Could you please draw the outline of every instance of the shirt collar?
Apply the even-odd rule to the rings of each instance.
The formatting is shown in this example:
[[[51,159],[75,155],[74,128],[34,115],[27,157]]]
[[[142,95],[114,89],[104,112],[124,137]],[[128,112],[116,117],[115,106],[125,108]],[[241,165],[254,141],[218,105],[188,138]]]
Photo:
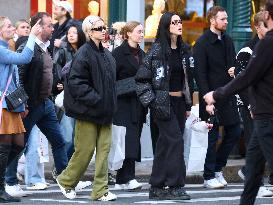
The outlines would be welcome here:
[[[49,45],[50,45],[50,41],[45,42],[45,43],[39,39],[37,38],[36,37],[35,41],[43,50],[44,51],[46,52]]]
[[[210,30],[211,29],[208,29],[208,33],[209,39],[211,43],[215,43],[218,39],[219,41],[218,35]],[[224,40],[225,36],[225,34],[223,31],[221,34],[221,40]]]

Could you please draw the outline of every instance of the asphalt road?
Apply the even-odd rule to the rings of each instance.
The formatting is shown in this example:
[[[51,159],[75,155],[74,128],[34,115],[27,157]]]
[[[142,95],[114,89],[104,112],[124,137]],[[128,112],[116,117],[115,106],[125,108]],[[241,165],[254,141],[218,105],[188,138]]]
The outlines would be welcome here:
[[[205,189],[200,185],[196,184],[192,185],[187,185],[186,188],[187,192],[192,196],[192,200],[188,201],[154,201],[148,199],[148,191],[149,185],[145,183],[142,190],[138,192],[134,192],[118,191],[114,190],[113,186],[110,186],[110,190],[118,196],[117,201],[111,202],[103,202],[91,201],[89,198],[92,186],[82,191],[77,193],[77,198],[73,200],[69,200],[64,197],[61,193],[57,185],[53,183],[47,190],[41,191],[33,191],[28,193],[30,194],[26,197],[23,197],[21,203],[13,203],[18,205],[25,204],[53,205],[68,204],[74,205],[81,204],[112,204],[110,205],[119,204],[117,205],[126,204],[177,204],[186,203],[198,205],[238,205],[239,201],[240,195],[243,189],[243,184],[230,184],[227,188],[218,190]],[[268,198],[258,198],[255,203],[261,205],[266,205],[273,204],[273,198],[272,197]],[[270,189],[273,189],[273,186],[269,186]]]

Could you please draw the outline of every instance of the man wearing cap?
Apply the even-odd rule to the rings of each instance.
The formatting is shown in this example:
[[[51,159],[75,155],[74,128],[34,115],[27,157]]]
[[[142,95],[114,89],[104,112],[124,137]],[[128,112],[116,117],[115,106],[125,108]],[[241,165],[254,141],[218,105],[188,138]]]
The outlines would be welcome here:
[[[50,51],[52,55],[54,51],[54,47],[56,48],[60,47],[62,42],[62,38],[64,38],[66,34],[66,32],[72,24],[77,24],[81,26],[81,24],[80,22],[73,19],[72,18],[70,14],[72,13],[72,5],[67,1],[65,1],[53,0],[54,7],[54,11],[53,12],[54,18],[57,22],[54,26],[54,31],[51,38],[49,50],[51,50]]]

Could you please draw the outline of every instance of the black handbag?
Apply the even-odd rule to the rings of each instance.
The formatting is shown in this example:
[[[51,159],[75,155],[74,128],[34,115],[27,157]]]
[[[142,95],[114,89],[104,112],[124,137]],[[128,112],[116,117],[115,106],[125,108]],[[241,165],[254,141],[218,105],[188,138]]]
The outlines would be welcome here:
[[[136,88],[135,77],[128,77],[130,78],[121,79],[123,80],[118,80],[116,83],[116,88],[117,94],[118,96],[123,95],[128,95],[136,93]]]
[[[5,101],[6,99],[7,106],[10,111],[12,111],[16,109],[21,105],[27,101],[29,97],[22,86],[19,87],[11,93],[5,96]]]

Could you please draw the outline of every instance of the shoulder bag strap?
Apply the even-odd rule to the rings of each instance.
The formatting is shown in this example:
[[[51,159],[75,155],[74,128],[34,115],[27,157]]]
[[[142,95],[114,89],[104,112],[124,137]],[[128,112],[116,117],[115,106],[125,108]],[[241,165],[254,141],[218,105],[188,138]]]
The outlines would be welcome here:
[[[13,70],[12,68],[11,74],[9,76],[5,89],[1,97],[0,104],[0,127],[1,125],[2,115],[2,111],[3,101],[5,97],[7,91],[12,79]]]

